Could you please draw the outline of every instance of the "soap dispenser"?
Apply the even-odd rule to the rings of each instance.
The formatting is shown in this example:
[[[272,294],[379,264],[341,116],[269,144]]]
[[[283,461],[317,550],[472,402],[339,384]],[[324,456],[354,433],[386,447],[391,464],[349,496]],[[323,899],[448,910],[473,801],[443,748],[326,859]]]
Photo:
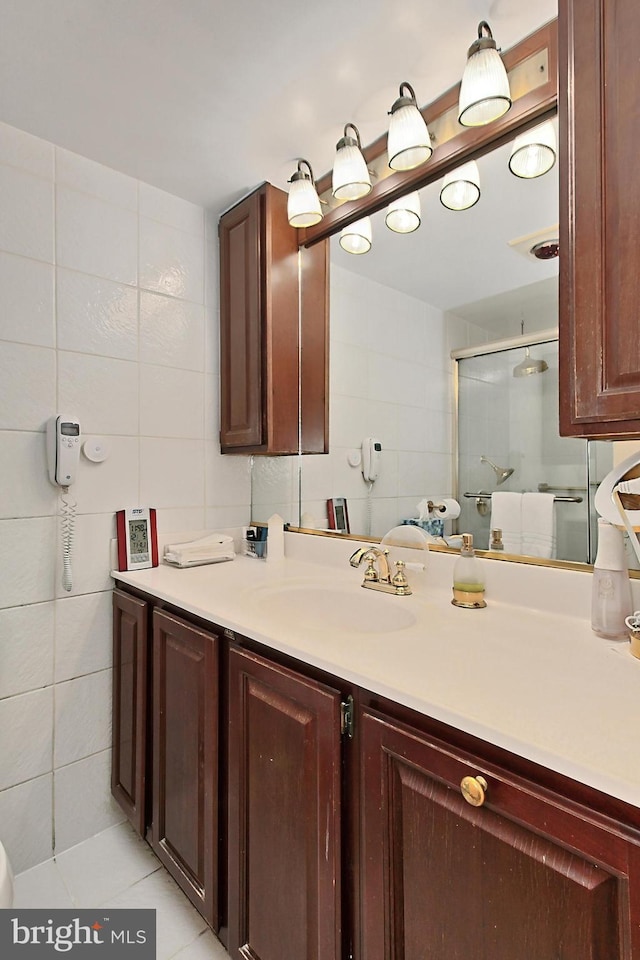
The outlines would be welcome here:
[[[608,639],[628,639],[628,629],[625,624],[625,618],[632,613],[633,607],[622,531],[605,519],[598,518],[598,541],[596,558],[594,566],[592,588],[592,605],[591,622],[593,631],[599,636]]]
[[[455,562],[453,574],[453,595],[452,604],[459,607],[474,609],[478,609],[486,607],[484,596],[485,584],[480,562],[476,556],[473,547],[473,534],[465,533],[462,538],[463,542],[460,555]]]

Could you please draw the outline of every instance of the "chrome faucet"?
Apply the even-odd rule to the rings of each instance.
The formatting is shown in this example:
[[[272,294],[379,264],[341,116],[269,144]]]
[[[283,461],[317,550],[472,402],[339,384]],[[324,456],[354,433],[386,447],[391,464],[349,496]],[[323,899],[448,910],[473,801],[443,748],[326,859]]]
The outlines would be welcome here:
[[[358,567],[364,559],[367,565],[362,586],[366,588],[389,593],[399,596],[410,596],[412,592],[404,572],[405,563],[401,559],[395,562],[396,572],[392,577],[389,564],[389,553],[388,549],[382,550],[375,547],[360,547],[350,557],[350,564],[354,567]]]

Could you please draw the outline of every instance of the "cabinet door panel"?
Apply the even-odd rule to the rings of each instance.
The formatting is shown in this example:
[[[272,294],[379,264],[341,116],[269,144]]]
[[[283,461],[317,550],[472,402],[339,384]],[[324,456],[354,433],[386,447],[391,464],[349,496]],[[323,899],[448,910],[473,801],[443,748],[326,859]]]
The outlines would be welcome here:
[[[640,83],[640,64],[637,54],[640,37],[640,22],[636,0],[565,0],[559,6],[559,107],[563,162],[560,176],[561,216],[560,300],[561,434],[587,436],[631,436],[640,434],[640,343],[638,319],[640,288],[636,249],[640,217],[640,181],[637,162],[638,144],[637,125],[630,119],[637,114],[636,92]]]
[[[363,960],[469,960],[508,960],[525,955],[541,960],[623,960],[640,955],[636,924],[629,922],[632,910],[637,917],[637,847],[615,832],[585,820],[546,797],[509,782],[494,771],[484,774],[489,784],[485,806],[471,807],[462,797],[459,785],[463,776],[482,772],[468,762],[402,727],[365,712],[362,719],[363,781],[361,943]]]
[[[147,604],[117,589],[113,593],[113,638],[112,763],[111,786],[113,795],[137,831],[143,836],[146,824],[146,773],[148,740],[147,691],[148,657]]]
[[[154,613],[154,676],[153,811],[151,841],[155,852],[210,925],[215,926],[217,921],[217,865],[218,703],[218,641],[216,637],[157,609]]]
[[[229,898],[229,950],[232,955],[271,960],[331,960],[340,955],[340,750],[339,693],[244,651],[232,648],[229,660]]]
[[[225,448],[240,448],[262,444],[264,440],[263,405],[263,374],[262,279],[264,253],[262,249],[262,193],[254,193],[221,219],[219,232],[220,254],[220,286],[221,416],[221,445]]]

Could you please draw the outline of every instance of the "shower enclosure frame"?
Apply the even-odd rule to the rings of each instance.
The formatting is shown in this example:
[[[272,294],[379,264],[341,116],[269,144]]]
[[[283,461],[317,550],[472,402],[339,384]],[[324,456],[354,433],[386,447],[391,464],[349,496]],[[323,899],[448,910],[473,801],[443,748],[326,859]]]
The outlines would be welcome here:
[[[559,329],[554,327],[509,338],[505,338],[471,347],[452,350],[450,354],[453,366],[453,384],[454,402],[451,443],[452,457],[452,484],[455,498],[459,500],[462,495],[459,484],[459,360],[475,358],[518,348],[532,347],[559,340]],[[591,460],[587,444],[586,467],[587,501],[591,487]],[[587,550],[588,558],[592,558],[593,550],[591,524],[587,521]],[[457,521],[454,532],[459,533]],[[587,507],[587,516],[589,517],[589,501]],[[593,562],[593,559],[586,559],[586,563]],[[564,564],[573,561],[559,561]]]

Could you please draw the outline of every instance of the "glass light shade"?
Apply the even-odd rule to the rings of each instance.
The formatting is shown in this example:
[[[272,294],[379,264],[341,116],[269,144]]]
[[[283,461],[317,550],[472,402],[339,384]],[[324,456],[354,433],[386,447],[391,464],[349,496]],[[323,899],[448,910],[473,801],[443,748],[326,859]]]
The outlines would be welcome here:
[[[410,103],[392,111],[387,142],[388,162],[389,168],[396,170],[407,170],[415,168],[428,160],[433,152],[428,128],[419,110],[415,104]]]
[[[339,238],[339,244],[346,252],[357,255],[365,254],[371,249],[372,243],[372,229],[371,220],[368,216],[342,229]]]
[[[498,118],[508,111],[512,104],[507,73],[503,62],[498,52],[488,24],[482,21],[478,29],[478,38],[469,49],[467,62],[462,79],[459,100],[458,121],[464,126],[481,126],[489,123]]]
[[[480,198],[480,181],[478,167],[476,161],[471,161],[445,175],[440,195],[440,201],[446,208],[457,211],[468,209],[477,203]]]
[[[547,121],[541,125],[518,136],[514,143],[509,162],[509,168],[513,174],[521,178],[532,179],[541,176],[549,171],[555,164],[557,153],[555,130],[552,121]]]
[[[387,227],[397,233],[409,233],[415,231],[420,226],[421,220],[421,209],[419,193],[413,192],[389,204],[385,220]]]
[[[293,179],[289,187],[287,208],[289,224],[293,227],[298,228],[310,227],[320,222],[323,216],[320,201],[315,186],[310,178]]]
[[[355,144],[348,143],[338,148],[334,164],[332,178],[332,192],[334,197],[339,200],[353,200],[361,198],[371,192],[372,187],[366,163],[359,147]]]

